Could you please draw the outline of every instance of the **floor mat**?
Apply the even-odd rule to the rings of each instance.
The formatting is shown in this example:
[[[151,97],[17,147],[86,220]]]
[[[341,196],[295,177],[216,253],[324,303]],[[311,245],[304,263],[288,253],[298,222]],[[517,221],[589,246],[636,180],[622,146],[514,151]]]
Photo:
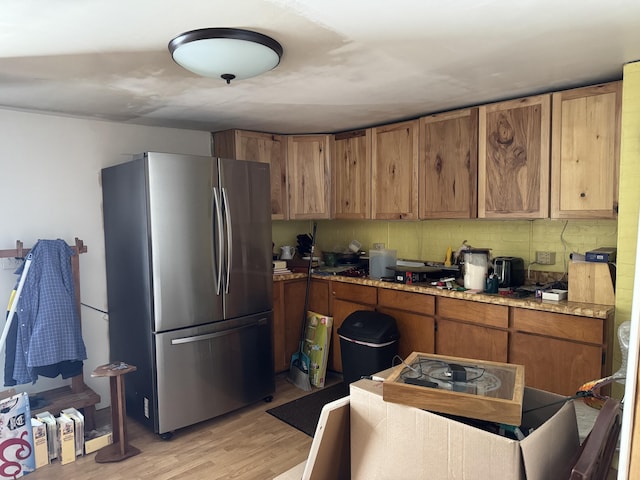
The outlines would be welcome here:
[[[313,437],[320,415],[322,409],[325,404],[343,397],[349,395],[349,387],[342,382],[329,386],[321,389],[297,399],[277,407],[267,410],[268,413],[310,436]]]

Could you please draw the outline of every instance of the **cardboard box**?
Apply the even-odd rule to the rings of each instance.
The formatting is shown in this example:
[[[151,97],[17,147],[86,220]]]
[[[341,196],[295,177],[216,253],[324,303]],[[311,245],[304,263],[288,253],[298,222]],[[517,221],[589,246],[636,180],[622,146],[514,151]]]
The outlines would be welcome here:
[[[542,300],[551,300],[558,301],[563,300],[567,298],[568,291],[559,289],[551,289],[542,292]]]
[[[333,317],[322,315],[308,310],[305,329],[305,340],[303,346],[303,352],[309,357],[310,363],[309,375],[311,385],[321,388],[324,387],[326,374],[333,321]]]
[[[47,425],[35,418],[31,418],[31,422],[33,434],[33,440],[35,459],[35,467],[36,469],[49,464],[49,459],[47,439]]]
[[[58,429],[59,451],[60,460],[63,465],[74,462],[76,457],[75,450],[74,421],[63,414],[56,418]]]
[[[8,478],[15,479],[32,472],[35,470],[35,456],[33,450],[33,434],[30,420],[31,416],[28,394],[24,392],[0,399],[0,479]],[[11,395],[12,391],[0,395]]]
[[[76,456],[82,456],[84,452],[84,415],[74,408],[69,408],[61,410],[61,415],[64,415],[74,421],[74,425],[75,451]]]
[[[58,430],[57,426],[57,422],[54,416],[49,411],[45,411],[35,415],[35,417],[46,425],[47,431],[47,440],[49,460],[50,461],[58,458],[59,452]]]
[[[350,385],[351,478],[366,480],[386,479],[401,480],[441,479],[546,480],[553,478],[568,478],[570,464],[580,445],[573,401],[550,405],[567,398],[554,394],[525,387],[523,410],[546,406],[523,415],[523,424],[535,429],[521,441],[492,433],[449,417],[405,405],[385,402],[382,397],[382,383],[368,380],[360,380]]]
[[[89,432],[86,434],[84,444],[84,450],[87,455],[113,443],[113,438],[111,425],[105,425]]]

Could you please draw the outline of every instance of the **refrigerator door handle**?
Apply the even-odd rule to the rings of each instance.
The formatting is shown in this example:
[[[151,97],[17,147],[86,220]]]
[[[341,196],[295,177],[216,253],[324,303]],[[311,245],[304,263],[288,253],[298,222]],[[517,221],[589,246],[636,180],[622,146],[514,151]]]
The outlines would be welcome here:
[[[174,345],[184,344],[197,342],[225,336],[246,328],[264,325],[267,323],[267,318],[262,318],[255,322],[218,332],[211,333],[202,335],[198,335],[173,339],[171,340],[171,344]]]
[[[214,276],[215,280],[216,296],[221,294],[222,281],[223,253],[224,253],[223,246],[223,233],[221,228],[215,228],[216,222],[212,222],[213,243],[212,247]],[[213,187],[212,191],[213,203],[213,209],[216,219],[218,227],[222,227],[222,212],[221,199],[217,187]],[[215,247],[215,236],[217,234],[217,239],[218,253],[216,256]]]
[[[222,192],[224,207],[226,225],[227,239],[227,254],[226,261],[227,259],[226,272],[225,293],[228,294],[229,292],[230,275],[232,266],[232,257],[233,237],[232,222],[230,209],[228,197],[226,188],[222,187]]]

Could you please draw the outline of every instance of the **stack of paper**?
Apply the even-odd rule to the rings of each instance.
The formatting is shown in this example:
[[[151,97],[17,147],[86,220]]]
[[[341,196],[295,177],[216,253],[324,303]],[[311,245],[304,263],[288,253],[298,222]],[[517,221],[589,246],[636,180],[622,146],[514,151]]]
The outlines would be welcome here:
[[[284,260],[274,260],[273,263],[273,275],[293,273],[287,268],[287,262]]]

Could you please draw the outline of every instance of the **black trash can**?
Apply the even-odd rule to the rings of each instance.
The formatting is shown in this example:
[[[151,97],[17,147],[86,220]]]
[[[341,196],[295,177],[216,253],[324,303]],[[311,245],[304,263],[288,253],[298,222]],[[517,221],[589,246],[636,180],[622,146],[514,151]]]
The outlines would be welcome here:
[[[348,385],[364,376],[371,375],[391,367],[394,355],[397,355],[399,334],[395,318],[389,315],[374,311],[360,310],[354,312],[347,316],[337,332],[339,336],[341,352],[344,383]]]

